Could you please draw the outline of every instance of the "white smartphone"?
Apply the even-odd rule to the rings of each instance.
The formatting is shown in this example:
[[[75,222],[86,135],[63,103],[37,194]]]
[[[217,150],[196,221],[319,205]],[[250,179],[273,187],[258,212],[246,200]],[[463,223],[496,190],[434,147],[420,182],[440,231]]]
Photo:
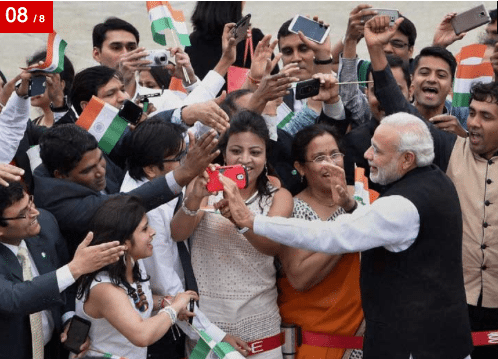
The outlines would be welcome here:
[[[399,17],[399,11],[395,9],[374,9],[367,9],[369,10],[373,10],[378,12],[377,16],[389,16],[390,20],[390,26],[393,26],[395,22]],[[363,21],[366,22],[373,17],[375,16],[373,15],[364,15],[362,18]]]
[[[300,15],[296,15],[289,26],[289,31],[296,34],[300,31],[309,39],[320,44],[322,44],[328,36],[330,31],[330,27],[326,27],[323,25],[313,20],[306,17]]]

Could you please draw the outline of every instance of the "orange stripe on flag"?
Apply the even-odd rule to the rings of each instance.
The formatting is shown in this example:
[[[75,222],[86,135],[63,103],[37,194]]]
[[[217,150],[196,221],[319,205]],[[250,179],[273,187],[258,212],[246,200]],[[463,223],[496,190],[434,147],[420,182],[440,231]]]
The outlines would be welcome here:
[[[94,96],[87,105],[77,121],[76,122],[77,125],[87,130],[88,131],[94,121],[102,110],[105,104],[102,100]]]
[[[55,36],[56,36],[56,32],[55,31],[49,35],[47,43],[47,53],[46,58],[44,62],[39,68],[39,69],[43,69],[47,68],[52,64],[53,54],[54,48],[53,48]]]
[[[146,4],[147,10],[149,11],[154,8],[159,6],[163,6],[162,1],[147,1]]]
[[[162,1],[163,4],[168,7],[168,8],[172,15],[172,17],[175,21],[180,22],[185,22],[185,19],[182,11],[178,10],[176,10],[170,5],[168,1]]]
[[[471,44],[473,45],[466,46],[462,48],[459,54],[459,60],[458,62],[467,58],[476,57],[480,57],[480,58],[484,57],[485,52],[487,48],[487,45],[479,44]]]
[[[494,76],[494,71],[492,65],[488,62],[475,65],[466,65],[460,64],[457,69],[456,78],[459,79],[472,79],[484,76]]]
[[[182,80],[175,77],[172,77],[170,82],[169,89],[169,90],[174,91],[179,91],[184,93],[188,93],[187,92],[182,83]]]

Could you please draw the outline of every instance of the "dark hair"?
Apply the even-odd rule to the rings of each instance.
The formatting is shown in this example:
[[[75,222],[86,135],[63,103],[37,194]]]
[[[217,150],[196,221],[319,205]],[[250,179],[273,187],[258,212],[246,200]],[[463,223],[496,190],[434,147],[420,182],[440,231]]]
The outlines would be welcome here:
[[[480,82],[476,83],[471,89],[471,96],[470,101],[475,100],[481,102],[487,102],[494,103],[498,105],[498,82],[493,82],[484,84]]]
[[[65,83],[64,91],[64,95],[69,96],[70,90],[71,89],[75,74],[75,71],[71,61],[70,61],[68,57],[64,55],[64,68],[62,72],[60,72],[60,77]],[[45,61],[47,53],[45,49],[36,53],[30,57],[26,61],[28,66],[36,64],[40,61]]]
[[[343,144],[342,138],[336,128],[331,126],[327,124],[320,123],[309,126],[297,132],[293,140],[292,145],[291,156],[292,154],[292,160],[303,164],[307,161],[306,154],[308,146],[313,139],[317,137],[322,135],[329,134],[333,137],[337,144],[340,152],[344,153]]]
[[[243,110],[243,108],[238,105],[237,102],[240,98],[244,96],[253,92],[252,90],[248,89],[239,89],[228,93],[224,101],[220,104],[220,108],[231,118],[235,113],[241,110]]]
[[[171,79],[172,77],[168,70],[162,67],[158,66],[154,66],[150,68],[149,72],[161,89],[168,89],[170,85]],[[146,70],[141,70],[144,71],[148,71]]]
[[[411,83],[411,79],[410,68],[409,63],[401,58],[393,54],[389,54],[386,56],[388,64],[391,69],[398,68],[402,69],[403,75],[403,76],[407,84],[407,87],[410,88]],[[370,62],[367,69],[367,73],[366,77],[368,80],[369,74],[371,74],[373,70]],[[375,84],[373,83],[371,84],[372,88],[373,88]]]
[[[415,43],[417,37],[417,33],[416,28],[412,21],[411,21],[406,17],[402,15],[400,17],[404,18],[403,22],[399,25],[398,30],[404,35],[408,37],[408,39],[409,47],[413,47]]]
[[[83,101],[90,101],[91,97],[97,95],[99,88],[106,85],[112,78],[117,78],[122,81],[121,74],[114,69],[104,66],[99,65],[85,69],[76,74],[70,93],[70,100],[75,109],[78,114],[81,114],[82,110],[80,103]]]
[[[242,1],[198,1],[191,17],[191,20],[194,30],[198,32],[203,36],[211,38],[219,38],[223,34],[224,24],[233,22],[236,23],[242,19]]]
[[[139,33],[137,29],[132,25],[126,21],[115,17],[111,17],[106,19],[103,23],[100,23],[94,26],[92,35],[93,47],[101,49],[106,37],[106,33],[109,31],[119,30],[123,30],[133,34],[135,38],[138,46],[139,40]]]
[[[0,185],[0,227],[8,227],[8,222],[2,219],[3,218],[5,209],[6,209],[22,199],[25,193],[25,189],[23,185],[19,182],[12,181],[8,181],[8,185],[7,187]]]
[[[449,65],[451,74],[453,80],[455,75],[457,64],[456,60],[452,53],[446,49],[442,47],[436,46],[430,46],[422,49],[418,55],[415,58],[413,62],[414,73],[418,67],[421,58],[430,56],[440,58],[444,60]]]
[[[223,155],[225,155],[228,141],[231,135],[247,132],[253,133],[264,141],[266,150],[266,155],[268,158],[268,151],[270,138],[267,126],[263,117],[259,114],[249,110],[242,110],[234,115],[230,122],[230,127],[219,140],[219,147]],[[269,182],[266,171],[263,171],[258,177],[256,181],[256,188],[260,197],[260,206],[262,206],[263,198],[270,195]]]
[[[127,144],[129,155],[127,158],[127,167],[132,178],[138,181],[146,177],[143,167],[151,165],[155,165],[162,171],[164,168],[163,158],[170,156],[175,155],[182,149],[183,139],[184,127],[180,125],[161,121],[157,115],[138,125]]]
[[[46,130],[40,139],[40,156],[49,173],[53,178],[55,170],[58,170],[61,174],[66,175],[77,166],[86,152],[93,150],[97,147],[98,143],[94,136],[82,128],[74,124],[63,124],[61,125],[52,127]]]
[[[89,246],[116,241],[123,245],[125,241],[132,238],[134,232],[146,214],[146,210],[139,198],[128,195],[119,195],[106,200],[97,210],[90,221],[89,230],[93,232],[93,238]],[[108,272],[111,282],[115,285],[124,285],[128,291],[128,295],[132,295],[136,291],[126,279],[126,266],[122,256],[117,262],[110,264],[91,273],[84,275],[79,279],[78,292],[77,298],[87,300],[89,295],[90,287],[97,274],[104,271]],[[138,263],[135,263],[133,270],[133,280],[143,282],[149,280],[149,278],[142,278],[140,274]]]
[[[278,31],[277,36],[277,38],[279,41],[281,37],[284,37],[294,34],[289,31],[289,27],[292,21],[292,19],[290,19],[288,20],[282,24]]]
[[[491,23],[497,21],[497,9],[492,9],[494,10],[489,11],[489,14],[491,19]]]

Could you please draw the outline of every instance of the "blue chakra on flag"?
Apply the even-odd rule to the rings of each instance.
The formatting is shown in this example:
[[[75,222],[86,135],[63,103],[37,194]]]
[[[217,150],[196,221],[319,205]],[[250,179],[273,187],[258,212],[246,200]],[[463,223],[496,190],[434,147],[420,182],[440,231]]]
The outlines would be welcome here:
[[[105,126],[102,122],[98,122],[94,124],[93,128],[96,133],[101,133],[105,131]]]

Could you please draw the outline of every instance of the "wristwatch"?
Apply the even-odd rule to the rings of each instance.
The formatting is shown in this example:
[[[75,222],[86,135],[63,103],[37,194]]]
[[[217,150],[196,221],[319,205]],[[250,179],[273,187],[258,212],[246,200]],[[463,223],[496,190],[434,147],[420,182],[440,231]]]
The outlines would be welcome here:
[[[313,62],[315,63],[313,64],[320,65],[324,65],[331,64],[333,62],[333,58],[331,56],[329,59],[325,60],[319,60],[316,58],[314,58]]]
[[[52,112],[65,112],[69,111],[69,108],[67,104],[67,98],[68,97],[64,96],[63,101],[63,105],[59,107],[54,107],[53,103],[50,103],[50,108]]]
[[[236,226],[236,228],[238,232],[239,233],[243,234],[247,232],[250,229],[247,227],[242,227]]]

